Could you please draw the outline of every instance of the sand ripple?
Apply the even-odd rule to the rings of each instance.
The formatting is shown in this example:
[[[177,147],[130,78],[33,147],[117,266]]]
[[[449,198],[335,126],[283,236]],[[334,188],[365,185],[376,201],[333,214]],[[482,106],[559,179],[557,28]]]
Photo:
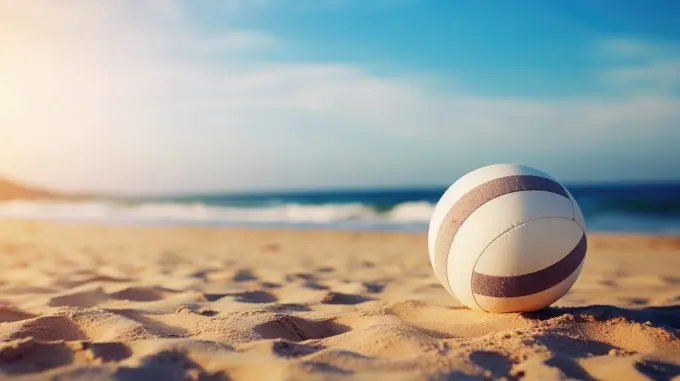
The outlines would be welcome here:
[[[0,279],[0,379],[207,380],[379,379],[416,380],[493,379],[518,380],[680,380],[680,292],[677,271],[680,266],[680,244],[648,237],[594,237],[596,249],[590,252],[583,275],[572,291],[554,306],[539,312],[496,315],[466,309],[445,293],[430,270],[423,236],[407,234],[108,228],[28,223],[0,223]]]

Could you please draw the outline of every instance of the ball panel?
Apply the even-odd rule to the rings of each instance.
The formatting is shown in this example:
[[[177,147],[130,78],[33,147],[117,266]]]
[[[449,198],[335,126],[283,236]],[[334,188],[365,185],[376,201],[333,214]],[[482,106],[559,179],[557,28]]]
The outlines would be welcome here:
[[[435,237],[435,241],[431,259],[436,274],[442,281],[446,279],[446,275],[439,272],[445,268],[446,259],[451,243],[459,229],[472,214],[482,206],[490,201],[507,194],[525,191],[538,191],[549,192],[560,196],[568,205],[573,217],[573,208],[564,187],[560,184],[548,178],[530,175],[514,175],[494,179],[486,182],[476,187],[464,195],[450,208]],[[529,206],[539,206],[530,202],[522,205]]]
[[[554,264],[564,258],[579,242],[585,233],[572,219],[558,218],[543,218],[529,221],[509,230],[494,240],[486,249],[479,258],[475,267],[474,271],[481,274],[496,276],[518,276],[540,271]]]
[[[473,212],[464,222],[451,242],[448,250],[437,252],[435,273],[446,289],[467,305],[475,305],[471,287],[473,270],[476,262],[487,246],[504,233],[513,228],[528,221],[543,218],[573,218],[573,209],[570,201],[565,197],[554,193],[543,191],[523,191],[504,195],[487,202]]]
[[[548,306],[554,303],[567,293],[575,283],[583,267],[583,262],[571,275],[556,285],[550,288],[535,294],[525,296],[506,298],[502,298],[479,295],[474,295],[477,308],[493,313],[522,312],[530,312],[539,310]]]
[[[549,175],[533,168],[521,165],[509,163],[502,163],[481,167],[466,174],[453,183],[442,196],[436,206],[431,218],[428,235],[428,241],[430,260],[434,267],[434,256],[436,237],[439,231],[439,228],[445,220],[447,214],[453,205],[463,196],[479,185],[486,182],[497,178],[516,175],[531,175],[544,177],[556,181]]]
[[[586,236],[583,234],[581,239],[575,247],[563,258],[550,266],[535,272],[527,274],[515,276],[497,276],[482,274],[475,271],[472,275],[472,292],[475,294],[496,297],[514,297],[531,295],[552,287],[568,277],[581,265],[585,256],[587,248],[587,243]]]

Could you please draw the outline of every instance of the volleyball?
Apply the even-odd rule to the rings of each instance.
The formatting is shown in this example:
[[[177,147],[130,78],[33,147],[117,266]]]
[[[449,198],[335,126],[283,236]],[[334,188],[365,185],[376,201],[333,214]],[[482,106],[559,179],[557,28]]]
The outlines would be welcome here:
[[[435,275],[447,291],[467,307],[494,313],[537,311],[551,305],[567,293],[577,280],[583,266],[587,250],[586,224],[580,207],[568,189],[551,176],[537,169],[517,164],[496,164],[483,167],[467,173],[452,184],[440,198],[430,219],[428,238],[429,256]]]

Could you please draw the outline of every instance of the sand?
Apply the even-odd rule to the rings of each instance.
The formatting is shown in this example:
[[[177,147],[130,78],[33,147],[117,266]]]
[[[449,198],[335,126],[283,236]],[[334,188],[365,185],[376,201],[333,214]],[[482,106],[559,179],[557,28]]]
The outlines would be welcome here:
[[[590,247],[583,272],[573,289],[552,307],[536,313],[490,314],[464,308],[438,284],[429,264],[425,233],[350,232],[200,228],[95,226],[19,221],[0,223],[0,379],[121,380],[295,380],[304,379],[473,380],[480,379],[535,380],[573,379],[592,380],[680,380],[680,237],[590,235]]]
[[[0,201],[21,201],[34,200],[38,201],[57,200],[71,201],[92,198],[92,195],[80,194],[73,194],[49,190],[41,187],[33,186],[13,181],[0,177]]]

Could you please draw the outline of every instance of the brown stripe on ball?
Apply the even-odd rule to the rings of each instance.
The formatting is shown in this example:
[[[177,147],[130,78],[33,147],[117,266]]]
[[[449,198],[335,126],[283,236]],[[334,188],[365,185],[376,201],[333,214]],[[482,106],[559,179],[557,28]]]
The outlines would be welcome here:
[[[587,249],[587,240],[584,234],[581,239],[574,249],[567,255],[559,261],[548,267],[532,273],[516,276],[497,276],[482,274],[475,272],[472,275],[472,292],[475,294],[492,297],[516,297],[534,294],[548,289],[558,284],[569,277],[581,264],[585,256]]]
[[[455,235],[467,218],[486,202],[507,194],[523,191],[545,191],[560,195],[569,199],[568,193],[562,185],[548,178],[531,175],[514,175],[494,179],[479,185],[461,197],[450,209],[446,215],[436,237],[435,246],[435,269],[440,269],[434,272],[446,289],[451,292],[448,280],[447,267],[449,251]]]

